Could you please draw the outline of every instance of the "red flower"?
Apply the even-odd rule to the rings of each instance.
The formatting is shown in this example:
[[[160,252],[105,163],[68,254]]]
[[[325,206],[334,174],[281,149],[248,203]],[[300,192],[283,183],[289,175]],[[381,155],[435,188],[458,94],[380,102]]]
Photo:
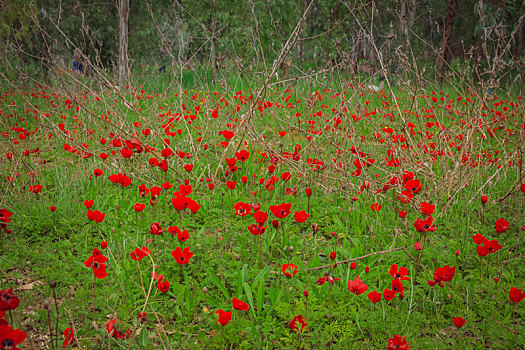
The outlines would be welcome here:
[[[306,190],[305,188],[305,193],[309,198],[312,194],[312,190],[311,188],[307,188]]]
[[[94,200],[86,200],[82,202],[85,206],[85,207],[89,209],[90,208],[93,206],[94,202]]]
[[[231,181],[229,179],[226,183],[226,184],[228,188],[228,189],[232,190],[236,187],[237,181]]]
[[[448,265],[436,269],[436,271],[433,275],[433,281],[428,281],[429,286],[433,286],[437,284],[441,287],[443,287],[443,284],[452,280],[455,274],[455,270],[456,266],[451,267]]]
[[[181,247],[176,247],[176,249],[175,250],[171,252],[171,254],[177,263],[181,265],[185,265],[189,263],[189,261],[193,255],[193,252],[190,252],[189,247],[185,247],[182,251]]]
[[[504,219],[502,218],[500,219],[498,219],[495,224],[495,228],[496,232],[500,234],[506,232],[509,227],[510,223]]]
[[[301,223],[305,222],[309,217],[310,215],[304,210],[300,210],[302,211],[294,212],[295,220],[296,222]]]
[[[291,173],[289,172],[284,172],[281,176],[282,180],[285,181],[285,182],[290,180],[291,178]]]
[[[137,318],[142,322],[148,321],[147,320],[147,316],[145,312],[140,312],[137,314]]]
[[[86,213],[86,217],[87,215],[88,219],[94,221],[98,223],[102,222],[104,219],[106,214],[99,211],[100,210],[91,211],[89,208],[87,212]]]
[[[433,219],[431,215],[430,215],[422,221],[420,218],[417,218],[415,224],[414,222],[414,226],[418,232],[432,232],[437,230],[437,229],[436,225],[433,225]]]
[[[246,303],[234,297],[232,300],[232,304],[234,309],[242,311],[249,311],[250,306]]]
[[[350,268],[353,270],[357,268],[357,264],[355,261],[350,264]]]
[[[50,210],[51,212],[55,212],[57,209],[57,207],[53,205],[51,207],[50,205]]]
[[[487,203],[488,199],[488,197],[486,196],[481,196],[481,200],[482,204],[483,204]]]
[[[407,277],[408,273],[409,273],[407,268],[403,266],[400,269],[396,264],[392,264],[390,269],[389,272],[392,277],[392,278],[400,280],[409,280],[410,278],[411,277]]]
[[[289,325],[290,329],[291,329],[297,332],[297,333],[302,332],[305,327],[307,327],[307,322],[303,319],[302,315],[297,315],[299,316],[295,316],[291,321]]]
[[[249,231],[252,235],[261,235],[265,232],[266,228],[266,226],[263,227],[261,223],[261,225],[255,224],[254,224],[247,226],[247,227]]]
[[[482,235],[478,233],[478,234],[472,236],[473,240],[476,245],[482,244],[484,241],[485,240],[485,236]]]
[[[91,267],[97,279],[103,279],[107,277],[106,266],[105,264],[109,259],[103,255],[98,248],[94,248],[92,254],[84,263],[86,267]]]
[[[394,335],[393,337],[388,339],[388,341],[387,350],[410,350],[409,343],[407,343],[406,339],[400,335]]]
[[[419,193],[422,188],[420,180],[414,179],[413,180],[409,180],[405,183],[404,188],[414,194],[415,194]]]
[[[138,261],[142,260],[145,256],[149,255],[151,252],[147,247],[143,247],[141,248],[137,248],[133,251],[130,254],[132,260]]]
[[[283,264],[282,267],[282,271],[285,276],[290,278],[295,276],[297,274],[298,270],[297,271],[298,266],[293,264]]]
[[[464,326],[465,322],[465,320],[461,317],[454,317],[453,320],[453,324],[458,328],[462,328]]]
[[[401,218],[405,218],[406,217],[408,213],[406,212],[404,212],[400,210],[398,210],[399,214],[400,219]]]
[[[94,171],[94,175],[97,177],[99,177],[103,175],[103,171],[100,169],[95,169]]]
[[[162,227],[161,227],[159,223],[153,223],[150,225],[149,232],[154,235],[159,235],[163,233],[164,231]]]
[[[157,286],[158,290],[164,293],[165,293],[169,290],[170,286],[170,282],[166,280],[162,281],[158,281],[157,283]]]
[[[382,294],[376,291],[371,291],[367,296],[371,302],[375,304],[376,303],[380,301]]]
[[[431,215],[433,214],[435,210],[435,206],[427,202],[424,202],[420,204],[420,210],[422,214],[427,215]]]
[[[395,297],[396,293],[394,291],[387,289],[385,289],[383,293],[383,296],[385,300],[389,301],[391,300]]]
[[[245,150],[241,150],[241,151],[235,153],[236,159],[242,162],[247,161],[245,160],[249,159],[250,154],[251,153]]]
[[[333,278],[335,277],[328,275],[323,276],[325,277],[321,277],[315,282],[320,286],[321,286],[328,281],[329,282],[333,285],[335,284],[335,282],[340,280],[340,278]]]
[[[191,172],[193,168],[193,164],[186,164],[185,163],[184,168],[187,172]]]
[[[12,221],[11,220],[10,218],[13,214],[13,213],[8,211],[7,209],[3,208],[1,209],[0,210],[0,221],[4,223],[8,223]]]
[[[396,293],[403,293],[405,289],[405,288],[400,280],[396,279],[392,280],[392,291],[394,291]]]
[[[136,203],[134,206],[134,210],[137,212],[140,212],[144,210],[145,208],[145,204],[140,203]]]
[[[336,255],[337,255],[336,251],[332,251],[330,254],[330,258],[331,260],[335,260],[336,259]]]
[[[234,205],[235,213],[235,215],[242,216],[250,215],[251,213],[252,208],[250,204],[249,203],[239,202]]]
[[[258,210],[253,214],[256,222],[261,225],[265,223],[266,222],[268,217],[268,213],[260,210]]]
[[[217,322],[223,326],[226,326],[230,321],[232,317],[233,312],[227,312],[221,309],[220,309],[216,311],[216,315],[218,315],[218,319]]]
[[[525,183],[524,183],[520,185],[520,188],[521,192],[525,193]]]
[[[106,249],[108,245],[108,242],[106,241],[101,241],[101,249]]]
[[[525,293],[522,293],[522,289],[518,289],[512,286],[509,292],[509,298],[512,302],[517,303],[521,302],[525,297]]]
[[[382,204],[380,203],[375,203],[371,204],[371,210],[374,212],[380,211],[382,208]]]
[[[177,237],[180,242],[184,242],[189,239],[189,232],[186,230],[182,230],[184,231],[179,230],[178,234],[177,232]]]
[[[412,192],[408,191],[402,191],[398,198],[399,201],[404,204],[407,204],[411,202],[414,196],[414,195]]]
[[[107,322],[105,326],[108,332],[109,336],[114,338],[121,339],[125,339],[126,337],[130,337],[130,330],[128,329],[125,333],[121,331],[119,326],[121,322],[119,319],[115,319]]]
[[[6,311],[13,310],[17,308],[19,304],[19,298],[11,293],[13,292],[13,288],[11,286],[11,288],[0,291],[0,311]]]
[[[12,350],[20,349],[16,345],[20,344],[25,340],[26,336],[25,332],[19,329],[14,329],[8,325],[0,325],[0,349],[14,349]]]
[[[350,292],[356,294],[354,295],[359,295],[363,293],[368,289],[368,285],[367,285],[363,283],[358,274],[357,278],[352,281],[348,281],[348,288]]]
[[[273,205],[269,207],[269,208],[272,213],[276,218],[281,219],[286,218],[290,213],[291,208],[292,204],[290,203],[282,203],[279,205]]]
[[[63,333],[64,337],[64,339],[62,347],[65,348],[68,346],[69,346],[73,345],[74,341],[74,332],[72,328],[66,328]]]

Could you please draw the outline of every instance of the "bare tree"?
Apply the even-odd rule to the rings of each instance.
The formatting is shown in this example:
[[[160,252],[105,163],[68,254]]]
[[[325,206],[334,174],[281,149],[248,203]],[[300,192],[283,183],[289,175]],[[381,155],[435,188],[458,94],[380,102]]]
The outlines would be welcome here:
[[[436,64],[436,79],[440,84],[443,80],[443,76],[445,64],[446,51],[453,25],[456,13],[456,8],[459,0],[450,0],[449,2],[447,15],[445,19],[445,24],[443,32],[442,41],[441,39],[440,49]]]
[[[125,85],[128,81],[129,77],[128,52],[128,33],[129,11],[129,0],[119,0],[118,17],[119,15],[119,35],[118,74],[118,81],[121,86]]]

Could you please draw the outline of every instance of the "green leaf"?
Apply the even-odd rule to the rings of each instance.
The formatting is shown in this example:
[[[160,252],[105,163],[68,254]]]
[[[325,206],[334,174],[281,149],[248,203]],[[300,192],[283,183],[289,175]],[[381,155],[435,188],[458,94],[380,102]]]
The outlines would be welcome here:
[[[207,272],[210,277],[212,281],[223,294],[229,302],[230,299],[231,301],[231,297],[226,287],[225,286],[211,270],[208,270]]]

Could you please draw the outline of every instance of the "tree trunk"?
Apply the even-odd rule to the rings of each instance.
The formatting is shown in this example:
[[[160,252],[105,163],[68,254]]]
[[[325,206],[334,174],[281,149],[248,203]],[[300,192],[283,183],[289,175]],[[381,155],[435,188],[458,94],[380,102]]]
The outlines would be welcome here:
[[[324,60],[327,65],[329,62],[329,49],[328,51],[330,38],[331,36],[332,26],[335,14],[335,8],[332,8],[331,11],[328,29],[329,30],[327,34],[324,51]]]
[[[128,33],[129,11],[129,0],[119,0],[119,9],[118,13],[119,19],[119,49],[118,62],[119,60],[118,69],[118,80],[120,85],[123,86],[128,83],[129,77],[128,52]]]
[[[436,80],[441,84],[443,80],[444,76],[445,61],[446,51],[453,25],[456,13],[456,8],[459,0],[450,0],[449,2],[447,15],[445,19],[445,24],[442,38],[440,48],[439,55],[437,59],[436,66]]]
[[[523,53],[524,47],[525,26],[523,22],[522,21],[518,30],[518,42],[516,50],[516,56],[519,56]],[[522,14],[525,10],[525,3],[522,3],[521,8],[521,9]]]
[[[216,0],[213,0],[212,5],[211,30],[212,34],[210,52],[211,75],[212,84],[214,84],[216,80],[216,76],[217,74],[216,70],[217,66],[216,61],[216,21],[215,17],[216,9]]]

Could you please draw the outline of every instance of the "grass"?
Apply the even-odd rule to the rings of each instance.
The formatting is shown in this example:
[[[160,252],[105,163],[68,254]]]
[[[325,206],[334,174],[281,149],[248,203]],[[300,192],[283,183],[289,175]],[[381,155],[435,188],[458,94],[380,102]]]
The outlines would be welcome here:
[[[2,189],[5,194],[0,206],[14,213],[0,242],[1,289],[13,287],[21,302],[9,323],[27,333],[24,348],[53,347],[57,323],[59,347],[66,327],[76,329],[73,347],[98,348],[291,348],[312,349],[324,347],[365,349],[386,348],[388,338],[400,333],[415,348],[520,348],[523,343],[523,304],[509,301],[510,287],[523,288],[523,195],[523,101],[515,96],[476,96],[448,86],[442,91],[411,92],[402,88],[394,90],[397,101],[388,92],[376,93],[342,79],[267,89],[262,100],[267,102],[262,113],[249,97],[259,90],[232,77],[227,86],[191,90],[196,74],[184,71],[182,90],[173,87],[170,75],[156,74],[139,87],[117,92],[100,88],[95,90],[50,88],[24,86],[4,95],[2,106],[4,137],[2,141],[3,154],[13,153],[13,160],[1,155]],[[372,304],[366,294],[392,288],[389,270],[392,264],[408,267],[410,280],[403,281],[404,295]],[[258,203],[269,215],[262,236],[251,235],[247,229],[254,218],[234,216],[234,203]],[[102,241],[107,241],[107,278],[95,280],[93,271],[83,264]],[[175,211],[172,204],[173,193],[186,181],[194,188],[189,196],[201,205],[197,213]],[[436,232],[418,233],[413,223],[423,217],[418,205],[426,200],[436,206],[434,220]],[[412,172],[423,186],[410,203],[400,204],[403,172]],[[472,236],[478,233],[499,241],[503,249],[484,257],[478,256]],[[137,140],[144,149],[126,160],[112,144],[112,139]],[[455,277],[442,287],[427,285],[437,268],[456,265]],[[166,231],[172,224],[189,231],[190,239],[183,243],[167,232],[152,236],[150,224],[157,223]],[[168,181],[174,187],[163,189],[154,206],[138,192],[138,185],[160,186]],[[269,205],[292,203],[291,214],[274,229]],[[174,155],[167,157],[168,172],[149,165],[149,158],[162,158],[163,139],[169,139]],[[107,214],[101,224],[87,220],[84,200],[93,199],[95,209]],[[177,265],[171,253],[177,246],[188,247],[194,254],[187,265]],[[226,161],[244,148],[251,156],[233,172]],[[359,276],[369,287],[363,295],[350,294],[347,283]],[[273,157],[278,160],[273,175],[291,172],[290,181],[278,180],[269,191],[272,174],[267,171]],[[118,330],[131,335],[120,339],[108,335],[106,324],[117,317],[121,321]],[[126,188],[108,181],[109,176],[121,172],[132,180]],[[301,314],[309,325],[301,332],[291,330],[290,321]],[[232,320],[224,326],[217,323],[216,310],[234,311]],[[155,271],[171,283],[167,292],[161,292],[151,274]],[[131,251],[147,246],[152,253],[140,261],[130,259]],[[292,279],[282,275],[282,264],[297,264],[299,272]],[[235,296],[250,305],[250,311],[233,310],[231,299]],[[502,217],[511,223],[505,233],[495,233],[494,222]],[[358,258],[354,270],[349,262],[316,270],[334,263],[329,257],[334,250],[338,261]],[[301,146],[299,162],[280,156],[283,152],[293,153],[297,143]],[[222,146],[224,129],[236,133],[227,148]],[[294,221],[294,211],[310,211],[305,223]],[[55,314],[51,281],[55,280],[59,318]],[[307,159],[323,161],[324,170],[314,170]],[[451,321],[459,315],[467,321],[460,330]],[[332,276],[341,280],[317,285],[322,276]],[[144,212],[134,212],[134,203],[147,204]],[[35,195],[28,188],[41,183],[43,190]],[[358,160],[372,162],[356,173]],[[172,117],[172,133],[166,136],[165,127]],[[381,211],[371,211],[372,203],[382,203]],[[238,181],[234,190],[227,188],[227,180]],[[425,246],[420,252],[413,248],[417,241]],[[65,152],[64,143],[80,152]],[[97,167],[105,174],[99,178],[93,175]],[[399,209],[408,212],[407,218],[399,218]],[[489,196],[486,205],[480,202],[481,195]],[[218,110],[218,119],[210,117],[213,109]],[[406,250],[373,254],[402,247]],[[109,154],[108,160],[101,160],[100,152]],[[24,157],[23,151],[40,149]],[[400,167],[393,166],[392,159],[399,159]],[[145,311],[146,322],[136,316]],[[193,163],[191,173],[182,167]],[[27,129],[24,141],[18,136]],[[145,145],[156,148],[146,153]],[[311,198],[304,192],[311,187]],[[147,137],[141,131],[151,129]]]

